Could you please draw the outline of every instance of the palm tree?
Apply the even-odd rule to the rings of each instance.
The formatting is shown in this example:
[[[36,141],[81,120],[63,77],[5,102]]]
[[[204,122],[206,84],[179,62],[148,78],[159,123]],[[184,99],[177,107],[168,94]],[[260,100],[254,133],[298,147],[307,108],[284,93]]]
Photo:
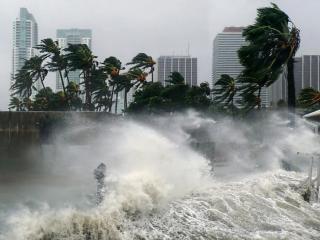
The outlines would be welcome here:
[[[217,82],[216,82],[213,90],[214,102],[221,104],[228,107],[231,106],[233,110],[234,106],[234,98],[238,90],[237,86],[236,85],[236,80],[230,76],[225,74],[223,74]]]
[[[310,107],[320,103],[320,92],[314,89],[310,88],[306,88],[301,90],[298,101],[304,107]]]
[[[151,74],[152,78],[152,82],[154,82],[154,76],[153,74],[155,69],[154,67],[156,63],[151,56],[146,55],[148,54],[143,53],[139,53],[133,58],[131,62],[127,63],[127,65],[132,65],[134,66],[130,69],[139,68],[143,69],[141,70],[149,69],[149,74]]]
[[[57,41],[53,41],[52,39],[48,38],[47,39],[43,39],[40,44],[36,47],[37,50],[38,48],[43,55],[41,56],[46,59],[46,58],[50,58],[50,60],[46,65],[47,68],[48,66],[49,71],[55,72],[57,71],[60,77],[61,82],[65,96],[68,96],[66,89],[65,83],[64,82],[64,78],[66,78],[69,85],[70,81],[69,83],[68,73],[67,66],[68,66],[66,58],[61,54],[61,50],[59,46]]]
[[[92,52],[86,44],[69,44],[69,46],[65,49],[63,50],[67,52],[65,56],[65,57],[68,62],[69,70],[72,71],[79,70],[81,71],[80,76],[83,76],[83,81],[85,88],[85,109],[88,110],[93,110],[94,108],[93,104],[92,103],[92,95],[91,97],[92,91],[91,87],[92,81],[92,71],[96,69],[98,64],[99,63],[95,60],[96,56],[93,55]]]
[[[128,94],[130,90],[133,86],[134,85],[131,81],[130,76],[127,74],[123,74],[118,77],[119,82],[117,91],[119,92],[124,91],[124,111],[126,111],[128,106]]]
[[[278,5],[272,4],[272,6],[258,9],[258,13],[256,21],[253,25],[249,26],[243,31],[243,35],[248,43],[248,45],[243,47],[239,50],[239,57],[241,62],[244,66],[249,74],[254,72],[260,75],[261,86],[268,86],[278,79],[280,73],[287,69],[288,75],[287,84],[288,92],[288,106],[291,111],[294,111],[295,105],[295,97],[294,74],[293,70],[294,58],[300,44],[300,31],[293,23],[286,13],[279,9]]]
[[[111,93],[111,98],[110,102],[109,111],[110,113],[112,109],[114,93],[116,93],[115,108],[115,113],[117,113],[118,97],[118,92],[119,94],[118,87],[118,86],[120,82],[120,78],[119,78],[121,69],[122,70],[124,70],[124,67],[122,67],[122,63],[120,60],[113,56],[106,58],[103,63],[103,68],[110,78],[109,80],[109,84],[112,88]]]
[[[18,71],[14,78],[14,82],[11,87],[12,92],[11,96],[13,96],[17,95],[22,98],[26,98],[25,97],[29,98],[32,94],[32,90],[36,90],[34,86],[33,87],[34,81],[34,79],[26,69],[22,68],[22,69]]]
[[[96,110],[100,111],[104,106],[104,112],[105,110],[106,112],[109,107],[110,103],[110,93],[108,84],[106,80],[107,80],[108,75],[103,68],[99,68],[94,71],[93,72],[93,82],[92,87],[93,97],[93,101],[95,105]]]
[[[17,97],[13,97],[10,99],[9,108],[10,109],[15,109],[17,111],[22,111],[23,109],[23,105],[21,100]]]
[[[48,71],[43,65],[44,61],[44,57],[40,56],[34,56],[27,60],[26,60],[24,65],[22,69],[23,69],[28,72],[31,78],[35,80],[33,81],[36,82],[40,80],[43,89],[46,89],[44,83],[45,77],[47,76],[48,72]]]
[[[128,71],[127,75],[128,77],[132,82],[132,86],[136,86],[134,87],[138,88],[143,85],[146,84],[146,80],[148,73],[145,72],[139,68],[132,68]]]

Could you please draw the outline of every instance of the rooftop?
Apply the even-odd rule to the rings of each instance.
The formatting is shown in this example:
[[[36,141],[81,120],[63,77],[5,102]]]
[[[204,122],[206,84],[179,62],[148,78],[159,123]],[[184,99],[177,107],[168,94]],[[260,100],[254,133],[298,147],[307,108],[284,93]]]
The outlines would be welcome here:
[[[229,27],[225,27],[223,31],[224,33],[229,32],[242,32],[243,31],[245,27],[237,27],[231,26]]]

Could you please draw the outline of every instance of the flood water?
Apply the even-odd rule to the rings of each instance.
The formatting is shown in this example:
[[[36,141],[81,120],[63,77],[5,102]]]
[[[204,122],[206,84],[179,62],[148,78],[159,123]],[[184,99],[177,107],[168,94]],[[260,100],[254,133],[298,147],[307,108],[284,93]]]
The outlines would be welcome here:
[[[260,124],[265,124],[265,128],[225,120],[218,122],[192,114],[166,118],[156,118],[149,124],[128,120],[123,120],[113,124],[93,123],[60,129],[47,141],[40,141],[36,134],[26,134],[13,136],[1,135],[0,186],[0,239],[31,240],[53,240],[144,239],[320,239],[320,206],[317,202],[307,203],[301,195],[301,184],[307,176],[308,159],[295,156],[297,151],[315,153],[319,147],[318,137],[301,125],[294,130],[287,128],[277,117]],[[93,176],[93,171],[101,162],[107,165],[106,192],[103,202],[97,207],[95,199],[96,183]],[[215,154],[213,159],[206,153],[192,146],[204,145],[210,148],[210,142]],[[296,171],[284,171],[281,162],[288,159],[292,160]],[[275,119],[281,123],[274,126]]]

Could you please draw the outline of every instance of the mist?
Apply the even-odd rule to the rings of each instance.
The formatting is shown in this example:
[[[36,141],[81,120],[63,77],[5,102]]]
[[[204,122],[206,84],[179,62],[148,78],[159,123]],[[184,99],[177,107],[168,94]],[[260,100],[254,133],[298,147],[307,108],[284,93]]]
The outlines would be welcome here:
[[[214,120],[192,110],[182,114],[158,117],[145,117],[139,120],[118,119],[117,121],[99,122],[82,121],[77,119],[56,133],[49,142],[41,147],[41,164],[32,166],[28,171],[24,172],[12,182],[6,182],[10,187],[4,195],[9,199],[16,199],[8,205],[15,205],[14,211],[6,213],[5,218],[0,219],[9,230],[3,237],[14,239],[45,239],[46,234],[58,237],[52,239],[70,239],[71,235],[62,238],[62,232],[76,231],[74,227],[82,228],[86,226],[94,232],[100,231],[111,239],[131,239],[135,231],[142,227],[144,220],[153,222],[149,217],[165,217],[169,210],[176,211],[176,204],[187,204],[194,196],[205,197],[210,191],[227,190],[219,193],[219,198],[228,193],[230,187],[234,188],[233,184],[256,184],[263,179],[269,179],[268,187],[283,181],[281,186],[287,191],[290,186],[305,178],[304,170],[309,166],[310,159],[299,156],[296,152],[318,153],[319,143],[316,135],[304,125],[303,120],[297,120],[297,127],[293,129],[288,127],[288,121],[277,113],[256,121],[241,122],[227,118]],[[101,162],[107,166],[106,186],[107,192],[103,203],[97,207],[94,198],[96,188],[93,171]],[[284,162],[296,172],[283,172]],[[291,190],[295,201],[303,201],[300,195]],[[212,157],[206,150],[214,149]],[[198,148],[203,144],[209,148]],[[16,194],[21,195],[19,199],[14,198]],[[244,186],[240,189],[251,191]],[[116,229],[120,225],[122,230]]]

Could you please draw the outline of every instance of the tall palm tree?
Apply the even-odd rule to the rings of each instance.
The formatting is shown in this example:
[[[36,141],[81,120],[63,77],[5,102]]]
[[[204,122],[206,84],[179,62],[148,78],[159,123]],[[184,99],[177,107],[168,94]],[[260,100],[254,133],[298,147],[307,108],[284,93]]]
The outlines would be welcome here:
[[[263,85],[268,86],[278,79],[280,73],[287,69],[288,75],[287,85],[288,91],[288,107],[293,112],[296,104],[295,96],[294,75],[293,67],[294,61],[294,57],[300,45],[300,31],[293,23],[286,13],[281,10],[278,6],[272,3],[272,6],[258,9],[258,13],[255,24],[249,26],[243,31],[243,35],[248,43],[248,45],[243,47],[239,50],[239,57],[241,62],[245,67],[249,73],[255,72],[259,74]]]
[[[118,79],[119,81],[118,87],[117,91],[119,92],[124,91],[124,111],[126,111],[128,106],[128,94],[130,90],[133,86],[134,85],[131,81],[130,76],[127,74],[121,74]]]
[[[69,96],[68,95],[65,84],[64,79],[65,77],[67,80],[68,86],[69,84],[68,72],[67,68],[68,66],[66,58],[61,54],[61,49],[59,46],[57,41],[53,41],[52,39],[48,38],[47,39],[43,39],[40,44],[36,46],[36,49],[40,49],[38,50],[44,55],[42,55],[45,59],[49,58],[50,60],[46,65],[50,71],[54,72],[58,72],[65,96]]]
[[[94,108],[92,101],[92,95],[91,97],[92,91],[91,87],[92,81],[92,71],[97,68],[98,62],[95,60],[97,57],[93,55],[93,54],[89,47],[85,44],[69,44],[69,46],[64,50],[66,53],[65,57],[68,62],[69,70],[71,71],[80,70],[81,72],[80,74],[83,78],[83,83],[85,87],[85,110],[93,110]]]
[[[139,68],[143,69],[141,70],[149,69],[149,74],[151,74],[152,78],[152,82],[154,82],[154,77],[153,72],[154,74],[155,67],[154,67],[156,63],[151,56],[146,55],[148,54],[143,53],[139,53],[133,58],[131,62],[127,63],[127,65],[132,65],[134,66],[130,69]]]
[[[105,110],[106,112],[109,107],[110,103],[110,95],[109,87],[107,82],[107,78],[108,76],[104,69],[101,67],[93,71],[93,82],[92,86],[93,98],[93,102],[97,111],[101,111],[102,108],[104,108],[104,112]]]
[[[103,68],[109,77],[109,84],[112,88],[110,97],[111,97],[109,109],[109,112],[111,112],[113,103],[114,93],[116,94],[115,107],[115,113],[117,113],[118,101],[119,88],[118,87],[120,83],[120,71],[125,69],[124,68],[120,60],[113,56],[106,58],[103,63]]]

